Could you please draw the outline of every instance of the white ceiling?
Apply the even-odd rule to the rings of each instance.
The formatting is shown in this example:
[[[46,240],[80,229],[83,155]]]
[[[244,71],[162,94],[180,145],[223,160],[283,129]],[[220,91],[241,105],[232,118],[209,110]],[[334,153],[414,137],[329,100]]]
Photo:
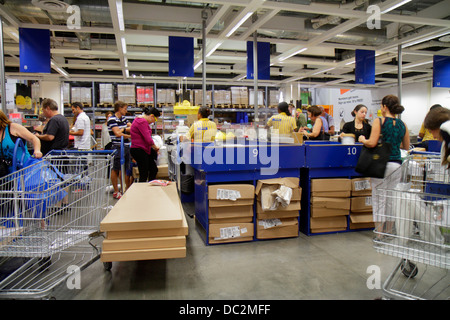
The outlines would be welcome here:
[[[271,42],[271,80],[259,81],[260,85],[277,86],[294,82],[309,86],[371,87],[354,83],[354,57],[356,49],[376,50],[376,87],[395,86],[398,82],[398,47],[402,44],[402,83],[429,81],[432,76],[432,65],[433,55],[450,55],[450,0],[410,0],[388,0],[384,1],[370,0],[343,1],[329,0],[226,0],[201,1],[113,0],[0,0],[0,11],[4,24],[4,44],[6,77],[36,79],[50,76],[39,74],[25,74],[19,72],[19,58],[18,27],[51,29],[52,77],[82,81],[126,81],[178,83],[181,79],[168,76],[168,36],[194,37],[195,63],[202,59],[202,13],[206,20],[206,54],[215,49],[206,59],[206,84],[233,85],[253,84],[253,80],[246,80],[246,41],[253,41],[255,32],[259,41]],[[77,5],[81,10],[81,29],[68,29],[67,21],[71,14],[66,12],[68,5]],[[372,12],[366,12],[369,5],[376,5],[382,10],[380,29],[368,29],[367,22]],[[182,80],[187,83],[202,84],[202,65],[195,70],[195,77]],[[231,36],[226,35],[243,16],[253,13]],[[305,48],[301,53],[294,54]]]

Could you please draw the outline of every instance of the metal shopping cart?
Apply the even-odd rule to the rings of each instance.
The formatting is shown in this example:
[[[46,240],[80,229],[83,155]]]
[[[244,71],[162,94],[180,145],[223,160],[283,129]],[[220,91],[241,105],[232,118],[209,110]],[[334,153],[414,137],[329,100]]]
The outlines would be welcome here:
[[[450,299],[450,278],[449,274],[450,264],[450,193],[449,170],[441,164],[440,155],[419,154],[408,157],[396,171],[384,179],[382,183],[375,188],[380,204],[378,208],[374,207],[374,219],[376,223],[374,242],[374,247],[378,252],[400,258],[399,262],[386,280],[382,288],[385,298],[396,299]]]
[[[115,151],[53,151],[41,160],[36,160],[31,164],[0,179],[0,298],[11,299],[37,299],[48,298],[54,288],[90,265],[100,257],[102,234],[98,231],[100,223],[109,209],[106,188],[109,184],[108,177]]]

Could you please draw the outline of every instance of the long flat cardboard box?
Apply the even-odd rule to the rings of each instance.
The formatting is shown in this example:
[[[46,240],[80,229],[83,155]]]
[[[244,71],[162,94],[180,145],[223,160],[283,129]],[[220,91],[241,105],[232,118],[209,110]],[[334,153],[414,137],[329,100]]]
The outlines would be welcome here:
[[[211,224],[230,223],[252,223],[253,221],[253,216],[251,217],[237,217],[231,218],[209,219],[209,223]]]
[[[281,205],[280,204],[277,208],[277,210],[268,210],[264,211],[262,207],[260,202],[258,201],[256,205],[256,212],[259,213],[267,213],[279,211],[297,211],[301,210],[301,202],[299,201],[291,201],[290,204],[285,207],[284,207]]]
[[[237,206],[215,207],[209,207],[208,209],[209,219],[233,218],[246,217],[253,217],[253,205],[249,205],[245,206]]]
[[[317,208],[338,209],[343,209],[350,210],[350,207],[351,203],[350,198],[343,198],[323,197],[311,197],[311,207]]]
[[[209,207],[222,207],[224,206],[253,205],[254,193],[255,187],[251,184],[222,184],[218,185],[212,185],[208,186],[208,193]],[[231,196],[236,195],[238,191],[240,197],[233,200],[231,199],[226,199],[228,195]]]
[[[110,251],[103,251],[101,255],[101,261],[104,262],[127,261],[152,260],[182,258],[186,257],[186,247],[178,247],[174,248],[166,248],[148,249],[132,250]]]
[[[182,236],[178,236],[176,237],[161,237],[149,238],[127,239],[110,240],[106,239],[103,242],[102,247],[103,251],[120,251],[125,250],[148,249],[164,248],[185,247],[186,245],[186,237]]]
[[[345,231],[348,229],[345,227],[332,227],[330,228],[313,228],[311,229],[311,233],[319,233],[334,232]]]
[[[351,196],[351,191],[349,190],[347,191],[323,191],[319,192],[315,191],[316,192],[311,192],[311,196],[314,197],[324,197],[343,198],[347,198]]]
[[[269,228],[265,228],[264,220],[258,220],[256,230],[256,238],[259,239],[283,238],[292,237],[297,237],[299,233],[298,218],[288,218],[286,219],[279,219],[279,224]]]
[[[336,217],[328,217],[314,218],[310,218],[310,227],[311,229],[332,228],[346,228],[347,226],[347,217],[345,216],[338,216]]]
[[[325,192],[330,191],[328,192],[345,191],[351,191],[351,183],[350,179],[346,178],[331,178],[329,179],[311,179],[311,192]]]
[[[311,217],[316,218],[325,217],[344,216],[345,216],[349,214],[349,210],[347,209],[334,209],[311,207],[311,209],[310,207]]]
[[[175,184],[173,183],[167,186],[152,186],[147,183],[133,183],[132,185],[101,222],[100,227],[101,231],[141,230],[178,228],[182,227],[183,223],[182,217],[184,213],[181,206]]]
[[[227,240],[236,238],[249,237],[253,237],[254,233],[254,223],[248,223],[232,222],[234,223],[229,223],[209,224],[209,238],[219,238],[223,240]]]
[[[163,237],[186,236],[189,234],[188,224],[184,213],[182,216],[182,227],[163,229],[136,230],[110,231],[106,232],[106,239],[114,240],[117,239],[129,239],[142,238]]]

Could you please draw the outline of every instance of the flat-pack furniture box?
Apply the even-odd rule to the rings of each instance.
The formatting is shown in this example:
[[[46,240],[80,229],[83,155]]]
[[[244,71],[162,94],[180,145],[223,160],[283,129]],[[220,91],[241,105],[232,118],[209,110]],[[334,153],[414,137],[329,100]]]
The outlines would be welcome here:
[[[311,179],[311,196],[326,197],[342,197],[346,198],[351,196],[351,180],[347,178],[329,178],[325,179]]]
[[[100,223],[100,230],[106,233],[106,238],[103,243],[103,248],[100,261],[106,262],[182,258],[186,257],[186,237],[188,233],[187,221],[177,193],[176,185],[172,183],[167,186],[153,186],[147,183],[139,183],[135,182],[131,186]]]
[[[281,218],[265,219],[257,220],[256,233],[256,238],[259,239],[285,238],[292,237],[298,237],[299,231],[298,218]]]
[[[252,241],[254,234],[254,223],[249,223],[231,222],[229,223],[219,223],[209,224],[209,240],[208,238],[210,244],[217,244],[224,243],[237,242]]]

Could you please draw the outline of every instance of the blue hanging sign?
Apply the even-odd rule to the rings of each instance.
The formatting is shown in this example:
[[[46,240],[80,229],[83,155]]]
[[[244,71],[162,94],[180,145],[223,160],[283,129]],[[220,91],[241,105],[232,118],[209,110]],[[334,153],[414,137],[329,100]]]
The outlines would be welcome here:
[[[270,80],[270,42],[257,42],[257,54],[258,80]],[[253,47],[253,41],[247,41],[247,79],[254,79],[254,70]]]
[[[50,35],[50,30],[44,29],[39,29],[19,28],[20,71],[20,72],[33,73],[51,73]]]
[[[169,76],[186,77],[194,77],[194,39],[190,37],[183,37],[169,36]]]
[[[365,50],[357,49],[355,52],[355,83],[360,84],[375,84],[375,50]]]
[[[450,88],[450,56],[444,56],[434,55],[433,58],[433,87],[437,87]]]

